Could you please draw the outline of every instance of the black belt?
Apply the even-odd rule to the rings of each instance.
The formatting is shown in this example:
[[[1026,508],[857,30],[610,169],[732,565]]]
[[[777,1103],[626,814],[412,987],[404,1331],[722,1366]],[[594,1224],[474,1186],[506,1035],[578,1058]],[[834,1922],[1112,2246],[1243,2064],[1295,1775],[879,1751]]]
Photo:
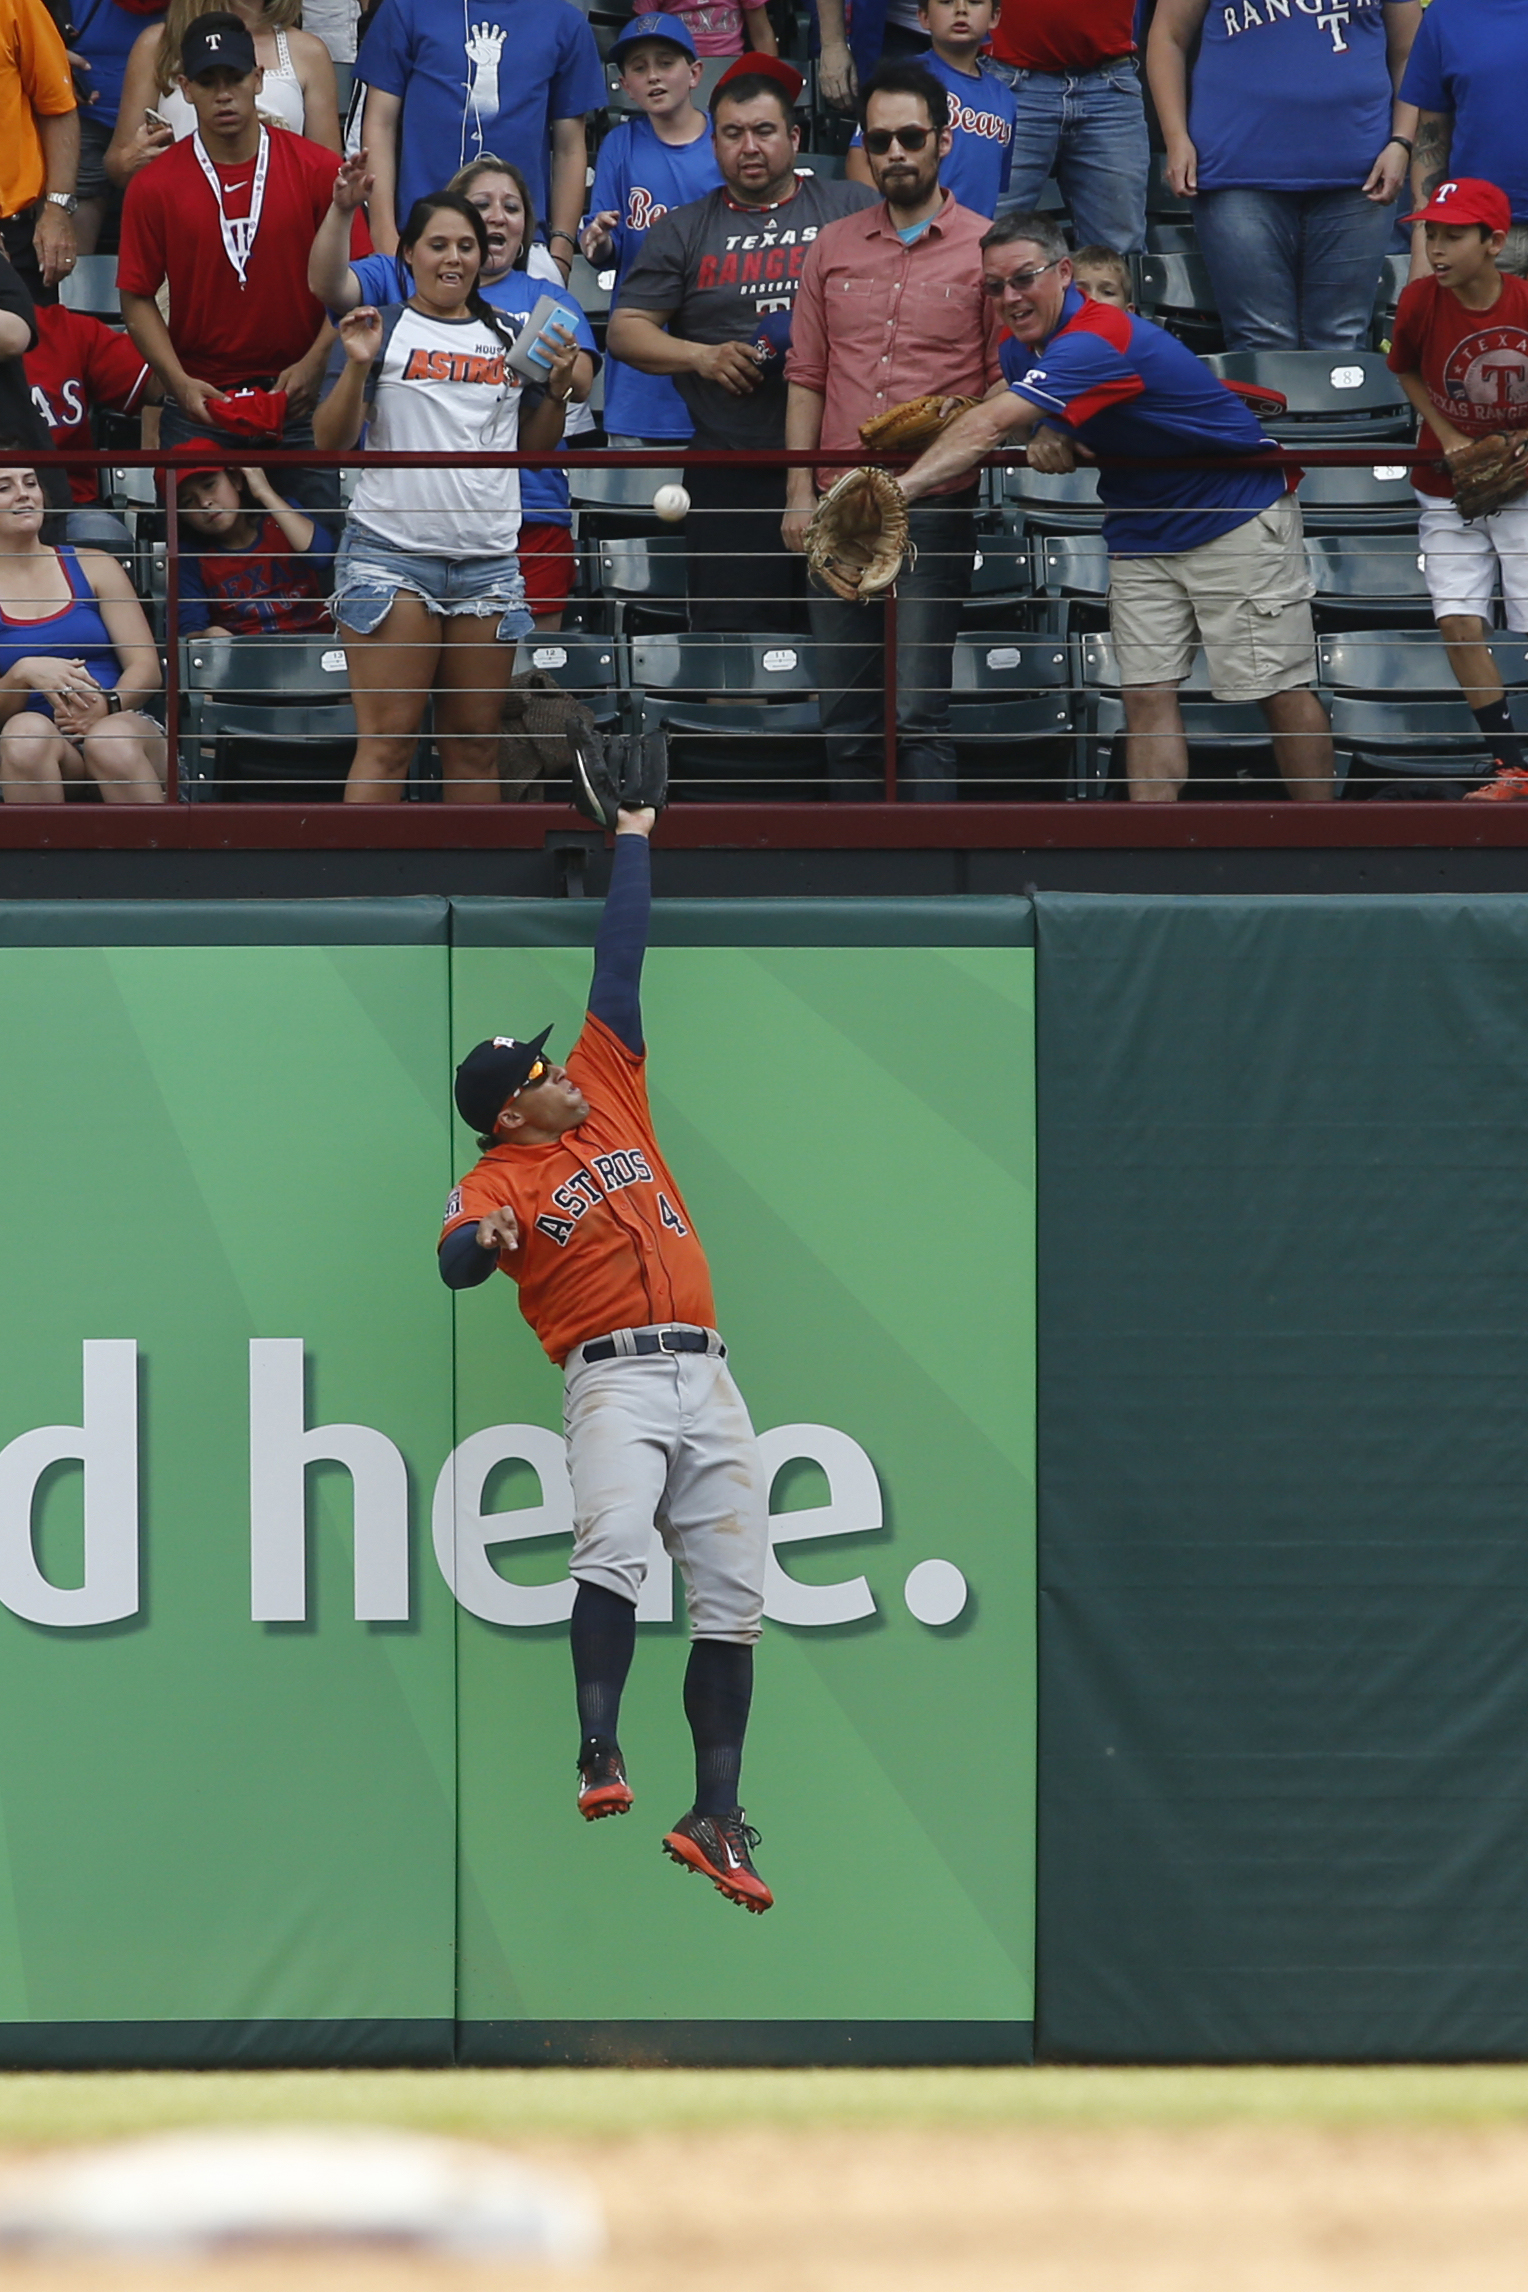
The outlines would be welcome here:
[[[619,1357],[648,1356],[657,1354],[708,1353],[712,1351],[712,1341],[707,1332],[686,1328],[667,1328],[662,1330],[634,1332],[629,1349],[618,1344],[613,1337],[588,1341],[578,1349],[585,1364]],[[717,1358],[726,1358],[726,1346],[718,1341],[715,1349]]]

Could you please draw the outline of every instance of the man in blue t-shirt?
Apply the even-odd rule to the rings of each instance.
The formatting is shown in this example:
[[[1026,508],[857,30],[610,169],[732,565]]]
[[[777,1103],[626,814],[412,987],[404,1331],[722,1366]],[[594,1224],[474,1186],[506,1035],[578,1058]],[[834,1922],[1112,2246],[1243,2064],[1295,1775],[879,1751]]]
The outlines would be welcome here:
[[[581,237],[582,252],[598,268],[614,259],[616,274],[612,303],[619,302],[622,285],[643,249],[650,227],[670,211],[702,197],[722,184],[707,117],[692,100],[701,72],[691,37],[679,17],[650,12],[637,17],[611,50],[628,94],[641,108],[639,115],[620,121],[601,144],[590,199],[590,218]],[[604,425],[612,446],[657,446],[689,441],[694,423],[671,377],[649,374],[612,357],[605,374]]]
[[[513,162],[525,173],[553,255],[568,277],[586,188],[585,114],[605,106],[608,91],[589,22],[571,0],[475,0],[458,12],[433,0],[382,0],[357,59],[356,76],[368,86],[362,136],[375,180],[368,216],[376,248],[391,254],[413,201],[443,184],[472,159],[490,155]]]
[[[1528,85],[1528,13],[1517,0],[1433,0],[1422,17],[1399,90],[1400,101],[1419,106],[1412,166],[1413,202],[1418,212],[1429,204],[1445,179],[1484,179],[1502,187],[1508,197],[1514,222],[1495,264],[1499,271],[1528,276],[1528,145],[1523,136],[1523,97]],[[1412,280],[1430,276],[1422,224],[1413,222]]]
[[[1249,465],[1242,457],[1271,448],[1246,407],[1173,336],[1124,310],[1087,300],[1075,289],[1064,236],[1045,215],[1016,213],[982,238],[984,289],[999,304],[1010,335],[999,353],[1005,380],[945,432],[901,481],[914,502],[973,467],[997,446],[1027,440],[1031,467],[1062,473],[1102,455],[1099,484],[1110,563],[1110,620],[1125,709],[1130,795],[1137,801],[1176,801],[1189,764],[1176,692],[1202,643],[1216,698],[1261,705],[1288,794],[1299,800],[1326,800],[1334,793],[1329,723],[1313,688],[1317,669],[1301,514],[1280,470]],[[1201,469],[1117,466],[1112,458],[1192,456],[1218,457]]]

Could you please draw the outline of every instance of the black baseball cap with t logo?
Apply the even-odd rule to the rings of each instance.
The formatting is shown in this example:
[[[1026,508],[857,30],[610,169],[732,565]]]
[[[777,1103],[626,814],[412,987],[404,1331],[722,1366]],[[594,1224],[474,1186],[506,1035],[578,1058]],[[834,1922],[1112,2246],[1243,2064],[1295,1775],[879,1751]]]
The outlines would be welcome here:
[[[181,45],[181,70],[184,77],[193,80],[214,69],[224,69],[242,78],[252,74],[257,68],[253,36],[239,18],[230,14],[215,13],[198,18],[188,27]]]

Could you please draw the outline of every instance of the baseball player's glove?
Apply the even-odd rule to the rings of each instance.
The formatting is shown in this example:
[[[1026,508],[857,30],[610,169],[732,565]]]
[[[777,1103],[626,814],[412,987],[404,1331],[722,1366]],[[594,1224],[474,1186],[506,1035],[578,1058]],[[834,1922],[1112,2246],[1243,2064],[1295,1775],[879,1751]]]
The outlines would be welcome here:
[[[873,452],[920,454],[949,424],[979,401],[969,397],[922,396],[899,404],[861,425],[859,436],[865,447]]]
[[[614,829],[620,809],[663,808],[667,800],[668,778],[667,733],[661,728],[642,733],[581,740],[573,744],[572,789],[574,806],[609,831]]]
[[[1510,438],[1502,433],[1490,433],[1447,455],[1447,465],[1454,480],[1454,499],[1461,516],[1468,521],[1493,514],[1528,490],[1528,434]]]
[[[846,471],[819,501],[806,531],[805,548],[810,573],[817,583],[846,601],[869,601],[893,586],[904,564],[917,561],[910,537],[908,504],[900,486],[888,473],[872,467]]]

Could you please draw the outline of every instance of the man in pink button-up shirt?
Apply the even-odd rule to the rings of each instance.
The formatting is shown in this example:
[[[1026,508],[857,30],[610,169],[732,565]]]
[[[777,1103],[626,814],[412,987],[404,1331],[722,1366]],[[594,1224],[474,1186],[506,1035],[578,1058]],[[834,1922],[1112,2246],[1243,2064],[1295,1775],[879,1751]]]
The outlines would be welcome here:
[[[807,256],[796,300],[785,370],[788,387],[786,444],[797,450],[858,448],[861,423],[908,399],[925,394],[980,397],[1004,387],[998,359],[1002,317],[984,291],[980,245],[988,220],[961,207],[939,185],[939,163],[952,147],[947,90],[923,66],[910,63],[884,66],[861,99],[865,152],[882,202],[825,226]],[[944,801],[956,795],[954,747],[948,732],[951,657],[974,566],[977,481],[966,476],[916,508],[912,521],[917,560],[897,586],[899,784],[913,798]],[[810,605],[832,794],[850,800],[872,798],[883,786],[883,610],[814,594]],[[789,471],[784,537],[798,551],[818,493],[811,470]],[[840,473],[830,468],[815,474],[824,488]]]

